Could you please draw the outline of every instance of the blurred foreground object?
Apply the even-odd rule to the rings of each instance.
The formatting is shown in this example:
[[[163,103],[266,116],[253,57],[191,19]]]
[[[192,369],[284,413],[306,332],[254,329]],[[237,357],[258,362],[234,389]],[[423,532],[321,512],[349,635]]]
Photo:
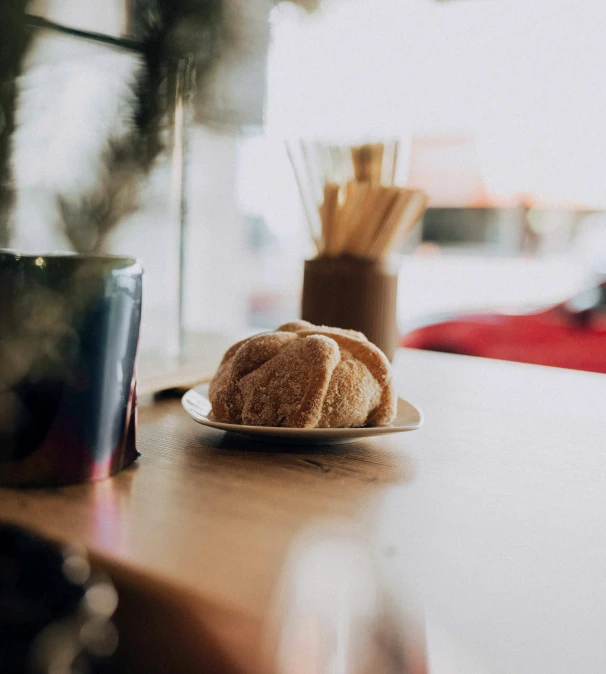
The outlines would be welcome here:
[[[117,593],[109,580],[92,574],[86,553],[82,548],[57,546],[16,526],[0,523],[0,671],[4,674],[69,674],[83,673],[92,674],[105,671],[118,643],[118,632],[110,620],[118,604]]]
[[[414,330],[403,338],[401,344],[406,347],[476,356],[602,373],[606,373],[606,281],[600,285],[581,292],[567,301],[545,310],[527,314],[483,313],[459,316]]]
[[[408,614],[405,608],[396,606],[390,599],[389,589],[382,586],[376,566],[363,545],[342,526],[327,524],[306,532],[292,546],[286,562],[276,603],[269,643],[271,658],[275,660],[275,672],[281,674],[426,674],[425,653],[418,622],[422,616]]]

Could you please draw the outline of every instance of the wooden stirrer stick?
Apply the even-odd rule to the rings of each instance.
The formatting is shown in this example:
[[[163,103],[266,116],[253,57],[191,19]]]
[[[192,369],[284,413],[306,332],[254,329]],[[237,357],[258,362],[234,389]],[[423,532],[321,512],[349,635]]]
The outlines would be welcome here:
[[[345,203],[339,218],[335,246],[336,254],[342,254],[344,251],[356,221],[356,217],[362,207],[362,205],[370,189],[369,183],[363,182],[349,181],[346,186],[346,192]]]
[[[337,212],[339,189],[339,184],[332,182],[326,182],[324,189],[324,201],[321,207],[323,247],[324,253],[330,256],[336,255],[335,240],[335,235]]]
[[[385,242],[391,240],[400,224],[404,215],[407,206],[412,196],[412,191],[400,188],[390,210],[377,231],[374,239],[369,246],[369,255],[375,259],[381,257]]]
[[[382,257],[388,254],[392,250],[401,245],[407,236],[417,223],[426,209],[428,198],[426,194],[419,190],[412,190],[400,218],[390,228],[386,228],[385,235],[378,241],[373,251],[378,257]]]
[[[392,208],[400,192],[400,188],[394,187],[377,187],[377,197],[373,205],[373,209],[367,214],[363,222],[361,222],[355,239],[353,243],[354,247],[354,253],[361,257],[371,257],[369,249],[378,232],[381,228],[382,224]]]

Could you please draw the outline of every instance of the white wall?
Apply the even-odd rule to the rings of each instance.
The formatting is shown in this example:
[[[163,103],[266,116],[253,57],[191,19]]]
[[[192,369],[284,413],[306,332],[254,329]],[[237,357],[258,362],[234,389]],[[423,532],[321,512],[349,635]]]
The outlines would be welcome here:
[[[413,133],[471,132],[475,137],[486,182],[494,195],[506,197],[517,192],[532,193],[548,203],[579,202],[590,205],[606,203],[606,73],[606,4],[600,0],[466,0],[451,2],[418,0],[325,0],[325,9],[309,18],[291,6],[274,9],[274,36],[269,70],[268,135],[317,135],[396,134],[408,141]]]

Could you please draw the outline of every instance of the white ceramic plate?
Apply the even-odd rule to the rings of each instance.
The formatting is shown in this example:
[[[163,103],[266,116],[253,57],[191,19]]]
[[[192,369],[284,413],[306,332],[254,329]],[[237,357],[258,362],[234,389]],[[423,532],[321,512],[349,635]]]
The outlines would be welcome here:
[[[323,428],[307,429],[243,425],[218,422],[212,417],[212,407],[207,395],[208,385],[203,385],[190,390],[182,397],[182,404],[185,410],[194,421],[209,427],[242,435],[261,441],[273,443],[302,444],[337,444],[380,435],[403,432],[418,429],[423,423],[423,413],[408,401],[399,398],[396,418],[392,424],[384,426],[356,428]]]

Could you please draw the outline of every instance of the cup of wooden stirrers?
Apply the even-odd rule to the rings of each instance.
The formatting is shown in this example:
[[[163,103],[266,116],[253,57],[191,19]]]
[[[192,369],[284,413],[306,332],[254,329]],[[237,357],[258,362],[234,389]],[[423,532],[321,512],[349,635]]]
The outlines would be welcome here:
[[[310,322],[361,331],[392,359],[397,345],[396,309],[398,265],[391,252],[397,251],[426,211],[427,197],[424,192],[395,185],[397,158],[397,143],[377,143],[358,146],[328,146],[317,143],[301,143],[299,147],[287,145],[317,255],[305,263],[301,317]]]

